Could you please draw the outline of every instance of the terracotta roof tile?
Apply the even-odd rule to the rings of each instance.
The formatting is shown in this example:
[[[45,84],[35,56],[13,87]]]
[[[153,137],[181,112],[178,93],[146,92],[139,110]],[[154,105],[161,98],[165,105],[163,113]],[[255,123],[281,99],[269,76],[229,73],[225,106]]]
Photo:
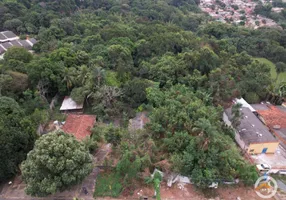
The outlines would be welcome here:
[[[83,139],[87,136],[90,136],[91,134],[91,129],[96,121],[96,116],[88,115],[83,115],[69,114],[63,127],[63,131],[69,134],[71,134],[75,136],[78,140],[82,140]]]
[[[286,113],[281,110],[278,108],[274,106],[270,105],[268,110],[257,110],[258,113],[262,116],[266,123],[270,128],[273,128],[274,125],[278,125],[282,128],[286,128]]]

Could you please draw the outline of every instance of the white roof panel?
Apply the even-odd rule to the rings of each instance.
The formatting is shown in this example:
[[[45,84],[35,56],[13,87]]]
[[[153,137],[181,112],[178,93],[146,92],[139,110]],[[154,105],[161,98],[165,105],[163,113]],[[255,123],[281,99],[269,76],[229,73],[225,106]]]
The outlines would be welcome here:
[[[63,101],[62,105],[60,109],[62,111],[68,110],[72,110],[83,109],[83,104],[77,104],[71,97],[67,96],[66,96]]]
[[[243,107],[248,108],[252,111],[250,112],[255,112],[256,110],[242,98],[238,99],[236,97],[235,101],[236,103],[240,103],[242,106]]]

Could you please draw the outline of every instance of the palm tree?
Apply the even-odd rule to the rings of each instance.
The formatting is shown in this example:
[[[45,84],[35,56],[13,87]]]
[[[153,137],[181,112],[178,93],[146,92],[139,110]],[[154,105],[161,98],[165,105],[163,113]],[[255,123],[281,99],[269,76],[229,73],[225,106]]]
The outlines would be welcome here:
[[[85,65],[83,65],[79,68],[79,72],[77,77],[76,78],[76,83],[80,85],[85,85],[85,83],[89,75],[89,70],[87,66]]]
[[[100,87],[104,81],[106,74],[104,69],[100,67],[95,67],[92,71],[92,75],[95,83],[97,87]]]
[[[63,71],[63,75],[64,74],[62,82],[66,83],[66,86],[69,92],[70,90],[73,86],[75,79],[75,74],[76,74],[75,70],[76,72],[75,68],[71,67],[73,68],[69,68],[65,67]]]

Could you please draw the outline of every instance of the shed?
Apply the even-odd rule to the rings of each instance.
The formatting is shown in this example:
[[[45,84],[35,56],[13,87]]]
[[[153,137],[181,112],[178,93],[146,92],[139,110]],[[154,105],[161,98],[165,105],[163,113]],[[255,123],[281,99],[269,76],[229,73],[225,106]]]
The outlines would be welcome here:
[[[77,112],[82,112],[83,110],[83,104],[79,104],[74,101],[71,97],[67,96],[66,95],[63,101],[61,106],[60,111],[64,111]]]

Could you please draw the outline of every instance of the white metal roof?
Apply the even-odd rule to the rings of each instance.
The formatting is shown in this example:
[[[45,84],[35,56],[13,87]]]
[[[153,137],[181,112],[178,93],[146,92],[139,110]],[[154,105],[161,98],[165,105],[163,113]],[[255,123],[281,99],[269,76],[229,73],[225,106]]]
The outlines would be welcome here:
[[[256,110],[249,104],[244,100],[246,99],[240,98],[241,99],[236,98],[235,101],[236,103],[240,103],[242,106],[243,107],[248,108],[252,111],[250,112],[255,112]]]
[[[67,96],[66,96],[63,101],[62,105],[60,109],[61,111],[68,110],[72,110],[83,109],[83,104],[77,104],[71,97]]]

